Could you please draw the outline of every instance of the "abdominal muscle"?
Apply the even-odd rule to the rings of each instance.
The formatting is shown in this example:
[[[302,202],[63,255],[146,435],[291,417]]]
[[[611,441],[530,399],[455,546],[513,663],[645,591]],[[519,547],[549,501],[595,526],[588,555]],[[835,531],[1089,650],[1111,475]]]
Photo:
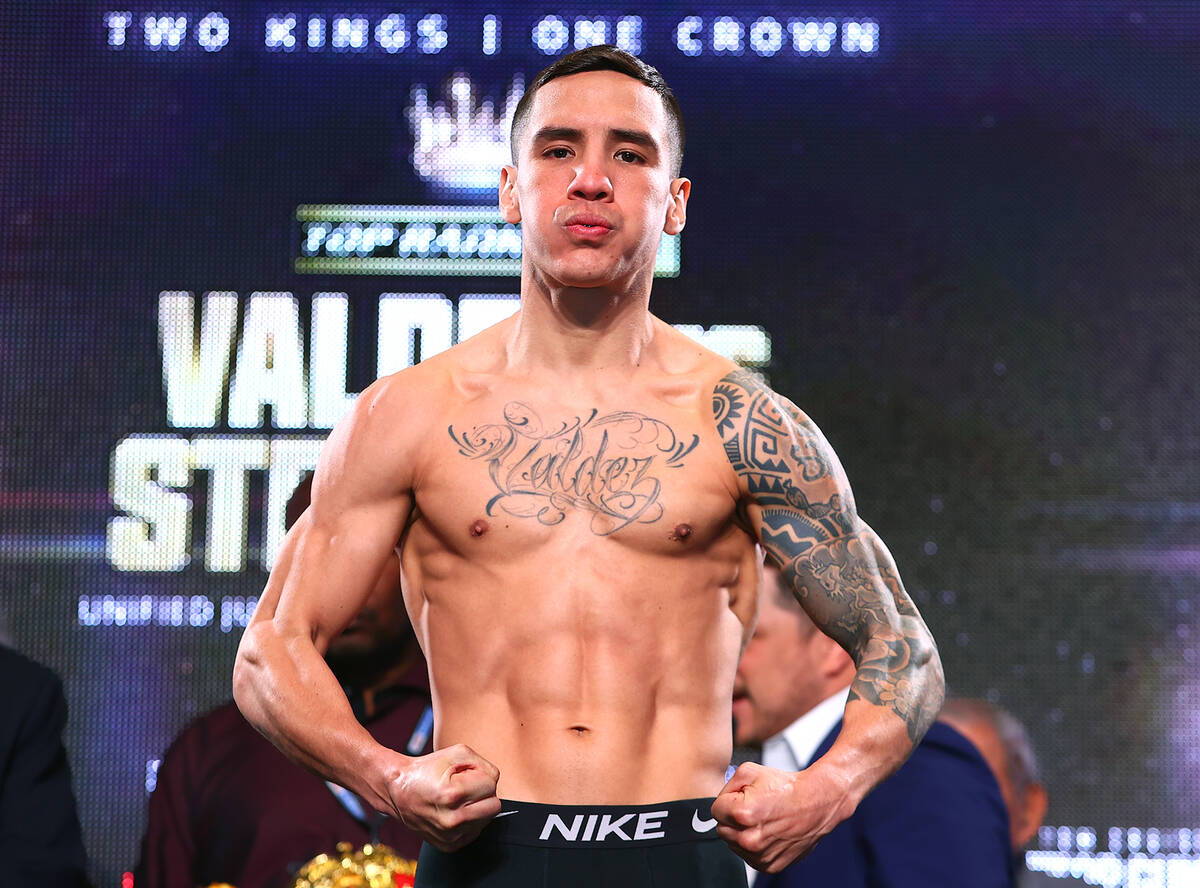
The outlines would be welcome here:
[[[429,662],[435,705],[436,747],[464,743],[498,767],[501,798],[557,804],[637,804],[716,795],[722,787],[731,751],[730,705],[734,672],[750,615],[737,613],[753,595],[737,592],[746,582],[736,566],[705,558],[643,570],[626,559],[623,570],[573,571],[571,576],[541,569],[503,577],[461,562],[443,582],[427,583],[418,603],[408,597]],[[621,577],[657,578],[632,589]],[[722,574],[738,578],[734,588],[721,584]]]

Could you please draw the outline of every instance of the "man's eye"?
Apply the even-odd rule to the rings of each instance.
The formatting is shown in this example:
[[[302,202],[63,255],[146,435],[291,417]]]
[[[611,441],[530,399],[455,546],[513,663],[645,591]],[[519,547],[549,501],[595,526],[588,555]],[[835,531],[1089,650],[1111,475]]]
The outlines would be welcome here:
[[[569,156],[570,150],[564,147],[555,147],[549,149],[545,152],[545,156],[561,159]]]
[[[616,153],[616,157],[620,160],[627,163],[635,163],[641,160],[641,156],[630,150],[622,150]]]

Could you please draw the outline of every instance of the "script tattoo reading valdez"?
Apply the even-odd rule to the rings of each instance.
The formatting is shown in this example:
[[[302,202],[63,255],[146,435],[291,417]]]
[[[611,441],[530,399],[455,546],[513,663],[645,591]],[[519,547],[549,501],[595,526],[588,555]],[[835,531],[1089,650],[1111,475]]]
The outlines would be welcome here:
[[[497,508],[516,517],[534,517],[545,526],[561,523],[570,509],[592,513],[591,530],[598,535],[608,535],[636,522],[649,524],[662,517],[660,468],[681,468],[684,457],[698,445],[699,437],[682,442],[668,424],[640,413],[625,410],[599,416],[597,411],[548,427],[531,406],[514,400],[503,408],[503,422],[480,425],[460,435],[450,426],[447,431],[465,457],[484,461],[498,492],[487,502],[486,513],[492,516]]]
[[[805,609],[824,630],[850,652],[859,668],[849,697],[891,708],[904,720],[915,743],[941,708],[941,693],[928,693],[921,669],[934,656],[935,647],[900,579],[893,560],[876,533],[858,517],[845,474],[823,435],[797,407],[768,389],[757,376],[745,371],[733,371],[717,383],[713,392],[714,418],[728,458],[761,517],[760,543],[779,565]]]

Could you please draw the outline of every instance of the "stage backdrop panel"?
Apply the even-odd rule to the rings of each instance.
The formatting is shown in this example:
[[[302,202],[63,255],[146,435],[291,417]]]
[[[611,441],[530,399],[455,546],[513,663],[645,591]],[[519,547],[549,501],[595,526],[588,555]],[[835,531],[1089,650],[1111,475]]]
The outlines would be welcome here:
[[[282,504],[358,391],[508,315],[517,305],[520,233],[495,212],[496,171],[507,159],[507,115],[532,76],[559,54],[595,42],[617,42],[657,65],[677,92],[689,130],[683,172],[695,182],[687,229],[661,246],[652,309],[704,343],[760,371],[817,420],[845,462],[863,515],[882,534],[939,642],[952,691],[1001,703],[1030,726],[1051,795],[1049,823],[1029,861],[1037,869],[1086,872],[1103,885],[1173,886],[1200,881],[1200,720],[1197,669],[1200,461],[1197,401],[1200,17],[1194,4],[1161,2],[692,4],[338,3],[0,4],[0,633],[62,674],[72,710],[67,738],[96,883],[115,887],[134,861],[158,758],[185,722],[230,696],[231,660],[282,537]]]

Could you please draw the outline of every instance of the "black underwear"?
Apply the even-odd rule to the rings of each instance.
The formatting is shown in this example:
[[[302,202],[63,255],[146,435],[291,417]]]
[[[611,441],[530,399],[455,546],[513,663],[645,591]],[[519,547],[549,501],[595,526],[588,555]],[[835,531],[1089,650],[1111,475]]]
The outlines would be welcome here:
[[[571,806],[502,801],[502,811],[471,845],[450,854],[423,845],[417,869],[416,888],[609,888],[745,888],[745,866],[718,836],[710,813],[713,798],[633,806]]]

